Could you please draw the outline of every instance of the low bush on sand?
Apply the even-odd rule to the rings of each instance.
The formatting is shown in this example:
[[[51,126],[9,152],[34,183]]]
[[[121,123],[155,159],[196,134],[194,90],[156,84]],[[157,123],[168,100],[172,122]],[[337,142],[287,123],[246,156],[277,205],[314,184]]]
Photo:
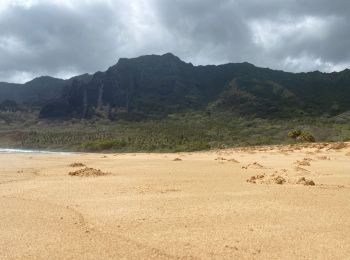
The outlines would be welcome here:
[[[293,130],[288,133],[288,135],[289,137],[298,142],[315,142],[315,138],[311,133],[302,131],[300,130]]]

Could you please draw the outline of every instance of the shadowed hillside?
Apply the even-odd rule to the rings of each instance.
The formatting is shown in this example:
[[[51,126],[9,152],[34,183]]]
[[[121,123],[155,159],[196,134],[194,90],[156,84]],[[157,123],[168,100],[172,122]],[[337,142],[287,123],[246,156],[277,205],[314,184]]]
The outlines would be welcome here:
[[[62,92],[65,86],[71,85],[74,80],[85,82],[89,81],[91,76],[87,74],[84,74],[67,80],[59,79],[47,76],[38,77],[24,84],[16,84],[12,83],[0,82],[0,102],[7,100],[11,100],[20,103],[24,103],[34,105],[44,105],[48,102],[59,98],[62,96]]]
[[[248,63],[227,64],[216,66],[196,66],[182,61],[171,53],[162,56],[150,55],[132,59],[120,59],[117,64],[111,67],[105,72],[97,72],[88,80],[72,80],[66,86],[60,99],[46,105],[39,114],[43,118],[68,117],[87,118],[94,116],[97,112],[106,114],[110,119],[117,119],[122,117],[135,118],[146,118],[150,116],[159,116],[189,110],[214,111],[227,111],[240,115],[256,115],[262,117],[292,117],[299,114],[317,115],[324,114],[339,114],[350,109],[350,77],[350,70],[345,70],[338,73],[323,73],[319,72],[301,73],[290,73],[257,67]]]

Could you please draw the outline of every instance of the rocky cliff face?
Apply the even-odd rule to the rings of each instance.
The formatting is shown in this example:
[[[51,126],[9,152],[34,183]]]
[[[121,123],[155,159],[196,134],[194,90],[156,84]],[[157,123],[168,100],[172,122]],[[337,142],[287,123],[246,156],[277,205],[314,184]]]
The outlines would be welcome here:
[[[102,72],[96,73],[88,84],[73,84],[68,95],[70,100],[70,103],[82,107],[86,105],[89,107],[96,107],[109,106],[117,108],[122,108],[128,111],[141,111],[145,113],[152,112],[161,112],[175,110],[180,107],[187,106],[190,102],[199,103],[195,99],[200,98],[200,94],[195,83],[191,78],[192,65],[184,63],[170,53],[162,56],[146,56],[135,59],[120,59],[118,63],[103,73]],[[87,102],[84,105],[84,98]]]
[[[326,113],[333,114],[340,113],[350,109],[350,70],[331,74],[317,72],[307,73],[290,73],[255,67],[254,65],[247,63],[228,64],[216,66],[196,66],[182,61],[177,57],[169,53],[164,55],[149,55],[131,59],[120,59],[117,64],[111,67],[106,72],[98,72],[83,80],[76,78],[67,81],[60,98],[44,106],[40,115],[43,118],[70,117],[87,118],[97,113],[103,113],[112,119],[118,118],[121,114],[136,115],[143,117],[154,115],[162,115],[187,110],[220,110],[229,111],[243,115],[274,116],[292,116],[299,113],[316,114]]]
[[[163,113],[174,112],[186,107],[196,107],[203,106],[203,101],[198,87],[191,77],[193,65],[182,62],[180,59],[171,54],[166,54],[162,56],[151,55],[133,59],[120,59],[117,64],[111,67],[105,72],[96,72],[88,83],[73,81],[71,85],[65,88],[63,96],[61,100],[62,106],[70,107],[72,115],[79,117],[87,117],[91,114],[91,110],[106,108],[133,113]],[[50,108],[53,104],[49,104],[42,110],[41,117],[51,117]]]

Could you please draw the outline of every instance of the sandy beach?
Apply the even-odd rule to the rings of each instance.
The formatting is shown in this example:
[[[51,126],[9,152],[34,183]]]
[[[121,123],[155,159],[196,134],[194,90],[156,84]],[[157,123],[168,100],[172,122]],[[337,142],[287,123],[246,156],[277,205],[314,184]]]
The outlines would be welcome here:
[[[5,153],[0,155],[0,259],[350,259],[350,144],[313,144],[301,146],[275,146],[233,149],[191,153],[163,154],[67,154]],[[86,167],[100,170],[87,175]]]

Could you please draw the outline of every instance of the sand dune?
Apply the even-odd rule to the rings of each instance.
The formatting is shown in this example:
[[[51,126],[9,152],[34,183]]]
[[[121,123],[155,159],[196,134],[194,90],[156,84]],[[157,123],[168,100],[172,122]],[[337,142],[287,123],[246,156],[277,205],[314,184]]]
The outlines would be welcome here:
[[[314,144],[296,146],[272,146],[221,150],[195,153],[161,154],[22,154],[11,153],[0,154],[0,259],[150,259],[307,259],[350,259],[350,144]]]

